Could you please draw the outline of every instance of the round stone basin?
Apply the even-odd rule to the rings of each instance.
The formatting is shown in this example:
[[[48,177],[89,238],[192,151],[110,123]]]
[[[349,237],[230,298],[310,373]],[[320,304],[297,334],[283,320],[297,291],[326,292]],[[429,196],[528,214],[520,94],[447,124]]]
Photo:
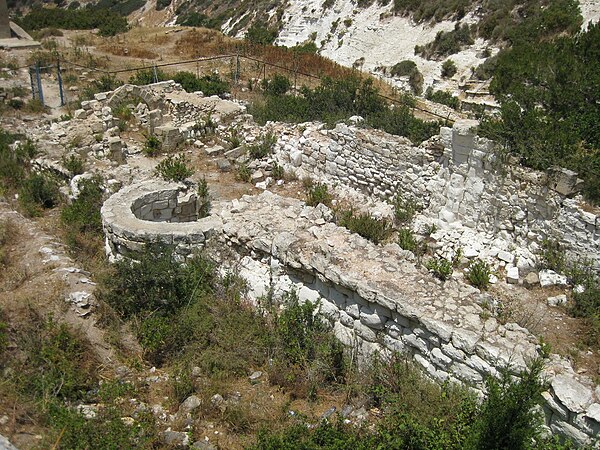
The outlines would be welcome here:
[[[125,187],[106,200],[101,210],[104,231],[106,236],[106,250],[111,259],[123,256],[135,258],[135,254],[143,251],[146,245],[158,243],[172,247],[177,255],[186,257],[196,249],[202,248],[207,237],[216,230],[221,229],[222,223],[218,217],[212,216],[198,219],[198,201],[195,191],[182,184],[154,180],[150,180]]]

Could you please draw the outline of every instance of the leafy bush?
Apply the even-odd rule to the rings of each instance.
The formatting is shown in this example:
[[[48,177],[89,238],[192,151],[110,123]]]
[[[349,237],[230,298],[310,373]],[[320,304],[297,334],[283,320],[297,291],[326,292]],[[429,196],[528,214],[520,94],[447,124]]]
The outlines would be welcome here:
[[[471,262],[468,269],[469,269],[467,276],[468,281],[474,286],[480,289],[487,289],[490,283],[489,279],[491,274],[491,269],[488,263],[479,259]]]
[[[155,135],[151,135],[146,138],[145,144],[142,150],[148,156],[152,157],[157,156],[160,152],[162,148],[162,143]]]
[[[341,418],[325,421],[316,426],[309,426],[302,422],[296,422],[280,431],[264,430],[258,434],[258,443],[251,449],[323,449],[330,450],[348,448],[364,450],[389,448],[400,449],[475,449],[526,448],[543,450],[570,448],[569,444],[559,444],[553,440],[541,438],[538,432],[541,421],[533,409],[542,390],[539,361],[513,379],[504,372],[500,380],[488,379],[489,396],[480,404],[465,390],[446,384],[441,387],[423,377],[422,373],[406,360],[394,355],[389,363],[373,361],[366,383],[372,404],[386,411],[383,419],[368,427],[345,424]]]
[[[398,244],[402,249],[410,251],[419,256],[423,254],[425,249],[425,245],[417,240],[414,235],[414,234],[410,228],[400,228],[398,231]]]
[[[211,288],[210,284],[214,278],[212,266],[205,260],[198,257],[192,260],[185,266],[174,263],[172,250],[163,246],[155,245],[149,247],[138,256],[138,261],[124,259],[117,262],[115,266],[115,273],[102,282],[103,288],[100,295],[106,301],[119,313],[125,318],[129,318],[139,315],[149,314],[156,310],[160,310],[166,313],[174,312],[187,304],[192,294],[200,294],[210,292]]]
[[[269,28],[267,24],[263,22],[255,21],[249,28],[246,34],[246,38],[250,43],[254,44],[265,45],[269,45],[273,43],[277,37],[277,30],[275,29]]]
[[[406,199],[400,194],[396,194],[392,200],[392,204],[394,208],[394,218],[396,223],[400,225],[404,225],[410,223],[414,217],[417,212],[421,211],[422,207],[413,199]]]
[[[453,270],[451,262],[445,258],[432,258],[426,262],[425,267],[437,278],[443,281],[445,281],[451,277]]]
[[[557,240],[549,239],[544,239],[541,246],[542,250],[540,265],[540,268],[553,270],[560,273],[564,273],[567,267],[566,256],[564,248]]]
[[[72,176],[78,175],[84,173],[84,161],[81,157],[72,154],[67,157],[63,157],[62,162],[63,167],[69,171]]]
[[[28,357],[21,361],[14,361],[13,380],[19,391],[34,398],[45,409],[58,399],[65,401],[76,401],[84,398],[88,390],[92,388],[97,379],[96,362],[89,346],[81,337],[70,330],[66,325],[57,323],[51,319],[42,318],[39,314],[30,309],[27,313],[27,321],[20,327],[14,338]]]
[[[274,367],[269,376],[271,383],[294,389],[295,393],[314,398],[317,390],[324,383],[334,381],[342,376],[345,369],[342,346],[329,331],[325,323],[314,313],[318,305],[308,302],[300,304],[295,292],[291,292],[286,294],[283,300],[283,310],[276,316],[274,330]]]
[[[271,173],[272,177],[276,180],[280,180],[285,178],[285,172],[284,168],[276,163],[273,163],[272,170],[271,168]]]
[[[61,210],[61,221],[72,230],[76,230],[82,232],[89,232],[102,233],[102,222],[100,212],[104,197],[104,192],[102,186],[102,179],[98,176],[81,180],[79,184],[79,196]]]
[[[213,95],[221,95],[230,91],[230,87],[228,83],[220,78],[218,74],[213,73],[199,77],[190,72],[184,71],[175,73],[172,77],[174,81],[182,85],[183,89],[190,92],[202,91],[203,94],[208,96]],[[165,73],[164,77],[169,77]]]
[[[390,235],[392,231],[390,221],[384,218],[375,218],[367,213],[360,213],[356,214],[352,209],[348,210],[336,211],[336,221],[338,225],[346,228],[352,232],[356,233],[365,238],[377,244],[387,239]]]
[[[205,14],[197,12],[188,12],[190,13],[178,14],[176,23],[183,26],[200,27],[219,29],[221,24],[220,18],[212,18]]]
[[[450,92],[444,91],[438,90],[440,91],[434,91],[431,87],[426,90],[426,99],[442,104],[446,105],[458,111],[460,107],[460,102],[458,98],[453,96]]]
[[[80,9],[42,8],[36,7],[18,21],[21,26],[30,31],[46,28],[75,29],[81,30],[99,28],[99,33],[103,36],[112,36],[118,33],[125,32],[128,28],[127,19],[115,12],[109,10],[96,7],[88,7]]]
[[[435,58],[439,59],[460,52],[465,46],[474,44],[469,25],[461,25],[457,23],[454,30],[447,32],[439,31],[433,41],[423,46],[415,46],[415,54],[418,54],[425,58],[430,59]]]
[[[159,176],[165,180],[179,182],[183,181],[194,173],[194,171],[188,167],[185,155],[183,153],[176,156],[169,155],[158,164],[155,170],[155,175]]]
[[[450,59],[448,59],[442,64],[441,73],[442,77],[445,78],[449,78],[453,76],[457,73],[457,67],[454,61]]]
[[[320,204],[330,207],[332,203],[333,197],[329,191],[327,185],[323,183],[310,183],[307,188],[306,197],[306,204],[309,206],[315,207]]]
[[[269,155],[273,152],[274,146],[278,139],[271,133],[267,133],[260,136],[257,143],[252,145],[248,146],[248,153],[252,159],[261,159]]]
[[[157,0],[156,6],[156,10],[159,11],[160,11],[166,8],[171,4],[172,0]]]
[[[286,94],[291,88],[291,83],[288,77],[279,74],[275,74],[270,80],[264,79],[262,82],[262,87],[266,95],[279,96]]]
[[[252,173],[250,169],[247,165],[242,163],[238,165],[236,174],[236,178],[237,178],[241,181],[246,182],[250,182],[251,180]]]
[[[390,74],[393,76],[410,76],[414,71],[418,71],[417,65],[414,61],[410,60],[404,60],[391,67]]]
[[[600,69],[600,61],[594,56],[600,47],[600,29],[597,23],[575,36],[564,33],[550,40],[558,28],[572,30],[580,20],[577,11],[577,2],[563,0],[550,3],[539,15],[532,15],[512,38],[513,47],[498,54],[496,70],[490,88],[501,104],[500,119],[486,118],[481,127],[481,134],[493,139],[505,146],[507,150],[519,156],[523,164],[541,170],[557,165],[579,172],[585,182],[585,195],[592,202],[600,201],[600,186],[598,174],[600,170],[600,132],[595,119],[600,113],[596,75]]]
[[[199,181],[197,190],[198,204],[198,218],[202,218],[206,217],[210,214],[211,202],[211,198],[207,182],[205,178]]]
[[[521,373],[517,381],[513,381],[510,371],[506,369],[501,371],[500,380],[489,376],[486,381],[487,395],[486,399],[478,413],[478,419],[474,427],[473,440],[478,443],[473,448],[499,448],[522,449],[530,448],[532,441],[539,436],[539,430],[540,418],[534,408],[540,400],[544,385],[540,380],[540,376],[544,367],[543,361],[539,359],[532,362],[529,369]]]
[[[338,121],[347,119],[354,115],[359,115],[365,118],[368,125],[396,135],[406,136],[418,143],[436,134],[439,130],[440,124],[435,122],[425,122],[414,117],[409,107],[414,104],[414,100],[408,96],[403,99],[403,104],[391,106],[387,105],[372,84],[372,80],[368,79],[362,80],[354,75],[341,79],[324,78],[320,86],[313,89],[306,87],[301,88],[299,96],[289,94],[276,97],[268,96],[262,101],[258,101],[251,104],[249,110],[257,122],[263,124],[269,121],[303,122],[310,121],[323,121],[330,125],[334,125]]]
[[[28,214],[34,216],[40,214],[40,208],[48,209],[57,205],[60,199],[60,196],[57,183],[49,176],[45,174],[32,174],[24,181],[19,190],[19,202]]]
[[[30,160],[37,155],[38,151],[34,144],[30,141],[26,141],[22,142],[13,149],[10,145],[19,139],[18,135],[12,134],[0,129],[0,182],[3,187],[13,189],[18,188],[23,183],[30,168]]]

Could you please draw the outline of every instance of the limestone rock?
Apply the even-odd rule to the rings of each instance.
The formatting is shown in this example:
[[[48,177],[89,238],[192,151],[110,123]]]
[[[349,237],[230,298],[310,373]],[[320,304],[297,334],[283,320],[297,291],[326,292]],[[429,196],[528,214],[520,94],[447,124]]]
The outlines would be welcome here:
[[[564,285],[567,285],[567,277],[563,275],[559,274],[552,270],[543,270],[539,272],[539,281],[541,286],[544,287]]]
[[[550,297],[547,298],[547,304],[550,306],[558,306],[565,305],[567,302],[567,298],[565,294],[561,295]]]
[[[584,412],[586,408],[592,401],[592,391],[571,377],[561,374],[554,377],[551,382],[551,386],[556,396],[564,406],[573,412],[578,413]]]
[[[191,412],[195,409],[199,407],[201,405],[201,401],[200,398],[195,395],[190,395],[179,407],[179,413],[181,414],[185,414]]]

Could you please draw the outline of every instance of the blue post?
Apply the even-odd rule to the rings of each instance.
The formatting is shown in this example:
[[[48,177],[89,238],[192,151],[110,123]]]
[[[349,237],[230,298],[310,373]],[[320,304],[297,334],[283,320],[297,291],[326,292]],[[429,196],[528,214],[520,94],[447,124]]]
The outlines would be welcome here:
[[[40,68],[39,62],[37,62],[35,67],[36,71],[36,75],[38,91],[39,99],[43,106],[44,104],[44,99],[43,95],[41,79]]]

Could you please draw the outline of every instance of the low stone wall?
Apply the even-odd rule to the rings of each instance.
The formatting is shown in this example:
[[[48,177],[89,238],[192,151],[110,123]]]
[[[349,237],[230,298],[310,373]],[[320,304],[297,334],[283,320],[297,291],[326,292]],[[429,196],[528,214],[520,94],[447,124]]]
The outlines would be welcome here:
[[[152,206],[145,214],[154,218],[154,205],[177,208],[170,200],[186,194],[186,186],[154,181],[149,181],[125,188],[107,200],[102,209],[108,252],[113,258],[135,254],[146,244],[158,242],[172,246],[183,261],[193,250],[203,248],[208,238],[213,244],[206,247],[214,259],[246,279],[250,288],[250,297],[258,301],[261,296],[272,294],[276,300],[291,290],[297,290],[300,300],[317,303],[320,316],[329,321],[338,340],[356,351],[359,361],[365,362],[376,352],[386,355],[395,351],[408,354],[434,380],[462,382],[482,391],[486,376],[497,375],[497,367],[506,367],[515,372],[525,369],[527,362],[541,353],[536,337],[516,324],[500,324],[481,306],[490,302],[487,295],[455,279],[442,283],[423,269],[415,267],[411,253],[403,250],[396,244],[378,246],[332,223],[332,212],[323,205],[313,208],[296,199],[282,197],[266,192],[260,195],[213,205],[213,215],[195,222],[157,222],[141,220],[143,207]],[[548,431],[565,435],[580,443],[596,442],[600,427],[600,391],[589,378],[577,375],[567,361],[553,354],[544,370],[551,387],[544,395],[544,409]]]
[[[575,177],[571,186],[547,174],[496,162],[493,142],[478,137],[469,129],[476,124],[471,121],[460,121],[452,128],[442,128],[440,135],[415,148],[407,139],[380,132],[341,125],[330,131],[314,124],[303,124],[294,128],[284,127],[274,129],[280,137],[276,147],[275,159],[288,170],[325,181],[329,184],[352,187],[373,198],[387,199],[398,193],[418,200],[425,207],[420,217],[438,229],[437,237],[446,242],[455,242],[457,246],[471,245],[470,254],[476,255],[484,249],[493,256],[501,251],[513,251],[513,262],[524,274],[535,266],[535,256],[545,238],[556,239],[577,259],[587,258],[600,268],[600,219],[597,214],[584,210],[579,198],[569,198],[572,188],[579,185]],[[464,230],[474,231],[477,235],[470,233],[460,242]]]
[[[319,315],[329,321],[337,338],[346,345],[355,349],[360,360],[366,361],[375,351],[384,354],[395,351],[409,354],[431,378],[440,381],[458,381],[482,390],[485,377],[497,374],[497,367],[508,367],[515,372],[525,368],[526,362],[538,356],[540,351],[537,338],[514,323],[500,324],[481,307],[489,299],[476,289],[455,280],[440,282],[422,269],[416,268],[409,255],[395,244],[380,247],[330,222],[331,212],[325,207],[312,208],[295,199],[283,198],[266,192],[257,197],[244,197],[222,206],[215,214],[224,225],[221,233],[216,233],[216,258],[223,258],[222,248],[228,247],[236,251],[234,258],[224,262],[249,281],[250,295],[255,299],[270,293],[277,299],[284,291],[297,290],[300,300],[319,303]],[[600,388],[594,386],[589,378],[575,374],[569,362],[554,354],[547,362],[545,372],[551,387],[544,395],[543,409],[548,430],[571,438],[580,444],[595,442],[600,431]]]
[[[106,251],[112,260],[125,256],[130,257],[143,250],[146,244],[161,243],[173,247],[176,255],[182,259],[190,255],[193,250],[202,248],[206,239],[220,223],[215,224],[215,218],[209,217],[197,220],[196,197],[194,193],[188,191],[188,186],[152,180],[126,187],[112,196],[104,203],[101,212],[106,241]]]

